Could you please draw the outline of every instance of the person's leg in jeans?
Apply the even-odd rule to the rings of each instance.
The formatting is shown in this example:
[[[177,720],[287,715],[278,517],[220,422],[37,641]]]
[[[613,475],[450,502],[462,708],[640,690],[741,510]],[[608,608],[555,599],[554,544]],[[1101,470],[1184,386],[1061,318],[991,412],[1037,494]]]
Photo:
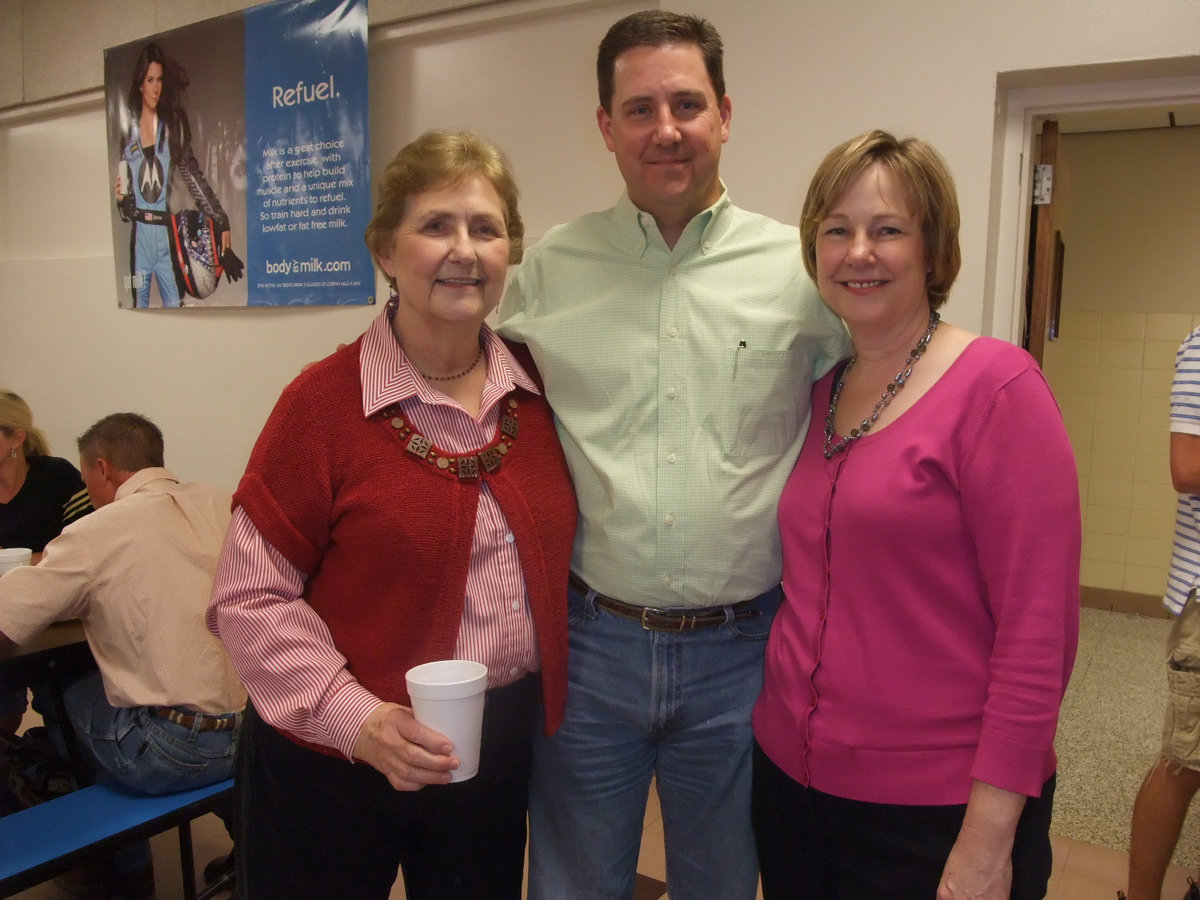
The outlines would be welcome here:
[[[143,707],[129,708],[113,707],[108,703],[99,672],[93,671],[64,687],[63,697],[76,739],[86,758],[93,760],[104,774],[132,789],[153,794],[192,789],[232,777],[238,730],[202,731],[153,716]]]
[[[571,590],[568,709],[565,723],[555,736],[535,739],[535,761],[530,803],[530,900],[614,900],[631,897],[650,778],[655,773],[664,815],[669,891],[674,899],[755,897],[757,871],[750,825],[750,710],[761,685],[763,651],[779,592],[763,603],[763,615],[720,627],[679,634],[643,630],[639,624],[596,608],[583,596]]]
[[[650,716],[652,646],[649,631],[597,608],[572,589],[568,594],[570,641],[566,719],[554,736],[535,735],[533,772],[530,795],[530,900],[601,900],[632,897],[642,828],[654,758],[653,727]]]
[[[143,708],[117,708],[108,703],[100,673],[94,669],[63,687],[63,701],[84,763],[92,767],[88,776],[97,779],[111,778],[132,789],[155,794],[194,788],[224,780],[232,775],[237,736],[237,730],[202,732],[152,716]],[[142,871],[151,865],[152,859],[148,842],[140,841],[114,853],[111,859],[112,870],[119,877]],[[52,706],[48,704],[44,716],[48,728],[64,754],[66,736],[56,723]]]
[[[757,601],[759,616],[713,628],[679,634],[656,631],[655,696],[663,726],[657,740],[656,785],[663,813],[668,891],[673,900],[706,900],[713,897],[752,900],[757,895],[758,867],[751,821],[752,746],[751,711],[761,689],[765,643],[780,599],[778,590]]]

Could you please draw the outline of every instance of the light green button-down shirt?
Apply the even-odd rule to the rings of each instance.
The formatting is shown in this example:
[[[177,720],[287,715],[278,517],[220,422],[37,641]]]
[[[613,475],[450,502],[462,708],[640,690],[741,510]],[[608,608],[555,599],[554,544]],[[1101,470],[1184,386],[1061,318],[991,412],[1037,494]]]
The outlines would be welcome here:
[[[500,333],[528,344],[544,379],[579,498],[580,518],[571,568],[594,589],[632,604],[659,606],[708,606],[750,599],[780,583],[781,559],[776,513],[779,495],[796,459],[810,419],[810,385],[850,351],[844,327],[823,303],[803,268],[797,229],[734,207],[726,195],[692,220],[672,250],[667,247],[651,215],[638,210],[625,194],[615,207],[551,229],[527,254],[505,294]]]

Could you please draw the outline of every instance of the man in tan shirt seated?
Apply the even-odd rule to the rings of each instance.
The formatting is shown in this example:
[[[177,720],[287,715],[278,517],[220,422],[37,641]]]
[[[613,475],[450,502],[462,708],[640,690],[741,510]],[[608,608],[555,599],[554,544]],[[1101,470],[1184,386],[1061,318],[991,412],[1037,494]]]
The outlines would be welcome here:
[[[206,628],[204,618],[216,563],[230,515],[231,494],[223,488],[197,483],[183,484],[163,466],[163,435],[153,423],[137,414],[119,413],[102,418],[78,439],[82,474],[96,512],[72,524],[47,545],[39,565],[16,568],[0,577],[0,642],[27,642],[52,622],[79,617],[99,668],[68,683],[63,692],[67,713],[85,763],[94,767],[93,774],[151,794],[200,787],[232,776],[240,715],[247,698],[222,644]],[[53,732],[52,710],[41,710]],[[117,870],[134,868],[114,858]]]

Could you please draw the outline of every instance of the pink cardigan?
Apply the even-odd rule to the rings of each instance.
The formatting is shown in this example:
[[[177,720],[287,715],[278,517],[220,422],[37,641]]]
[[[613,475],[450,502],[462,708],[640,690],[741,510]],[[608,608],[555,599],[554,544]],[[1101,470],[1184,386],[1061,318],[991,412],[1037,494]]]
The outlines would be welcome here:
[[[822,456],[823,422],[834,373],[813,387],[813,426],[780,501],[785,602],[776,619],[767,648],[765,684],[753,716],[755,736],[769,757],[795,780],[836,796],[877,803],[921,805],[966,803],[972,779],[1035,797],[1056,767],[1053,743],[1059,708],[1073,666],[1078,632],[1080,509],[1074,459],[1057,406],[1035,362],[1024,351],[998,340],[979,337],[918,402],[884,430],[868,435],[829,461]]]

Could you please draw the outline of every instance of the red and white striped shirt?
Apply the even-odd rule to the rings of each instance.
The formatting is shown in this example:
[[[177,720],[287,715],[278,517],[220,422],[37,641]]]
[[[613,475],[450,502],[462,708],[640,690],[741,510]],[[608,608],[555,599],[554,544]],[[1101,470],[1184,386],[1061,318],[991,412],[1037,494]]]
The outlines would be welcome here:
[[[240,506],[234,512],[218,566],[207,621],[210,629],[217,632],[215,607],[221,606],[221,633],[239,670],[263,672],[246,685],[262,718],[305,740],[337,748],[349,759],[365,718],[381,701],[356,682],[320,617],[303,599],[306,577],[263,537]],[[364,334],[359,357],[364,418],[395,404],[418,431],[447,452],[469,453],[491,442],[497,427],[502,401],[516,385],[538,394],[536,385],[489,327],[483,326],[488,372],[478,419],[471,416],[462,406],[429,386],[405,356],[390,331],[391,305]],[[539,669],[536,638],[514,536],[485,481],[480,496],[468,570],[465,604],[454,656],[484,663],[489,669],[489,687],[503,686]],[[273,665],[240,665],[238,655],[271,653]],[[338,715],[323,716],[320,697],[339,695]],[[344,692],[357,688],[360,695],[348,708]]]

